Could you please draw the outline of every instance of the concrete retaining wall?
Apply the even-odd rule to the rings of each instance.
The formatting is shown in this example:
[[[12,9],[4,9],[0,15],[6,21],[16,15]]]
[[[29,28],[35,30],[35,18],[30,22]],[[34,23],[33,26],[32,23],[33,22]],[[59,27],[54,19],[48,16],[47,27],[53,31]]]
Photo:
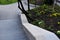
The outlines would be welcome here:
[[[20,17],[22,22],[23,28],[26,33],[26,34],[29,39],[30,40],[59,40],[59,38],[53,33],[48,31],[36,26],[29,23],[28,22],[26,16],[23,14],[21,14]]]
[[[59,7],[60,5],[60,0],[57,0],[57,3],[55,0],[55,2]]]
[[[57,3],[58,6],[60,6],[60,3]]]

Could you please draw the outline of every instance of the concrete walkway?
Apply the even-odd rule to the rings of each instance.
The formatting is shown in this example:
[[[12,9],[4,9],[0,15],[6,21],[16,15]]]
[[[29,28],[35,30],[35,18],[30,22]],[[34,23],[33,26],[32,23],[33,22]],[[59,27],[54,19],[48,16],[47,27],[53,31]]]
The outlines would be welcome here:
[[[0,40],[28,40],[27,36],[26,36],[25,32],[24,32],[22,27],[23,27],[20,22],[21,21],[16,19],[12,19],[10,20],[0,20]]]
[[[0,5],[0,40],[29,40],[26,35],[24,31],[23,30],[23,26],[22,26],[20,18],[19,19],[18,14],[21,14],[21,12],[18,8],[17,3],[13,3],[15,4],[4,5]],[[27,6],[24,2],[23,0],[23,2],[24,6],[27,11]],[[32,6],[31,8],[33,8]]]

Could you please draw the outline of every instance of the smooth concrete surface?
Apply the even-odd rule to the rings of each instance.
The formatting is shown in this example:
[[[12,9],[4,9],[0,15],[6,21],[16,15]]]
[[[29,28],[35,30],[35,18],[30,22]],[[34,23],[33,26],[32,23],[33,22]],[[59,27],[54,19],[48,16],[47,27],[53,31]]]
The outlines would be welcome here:
[[[21,12],[18,8],[17,3],[12,3],[14,4],[6,5],[0,5],[0,20],[4,20],[7,19],[5,20],[10,19],[16,19],[17,18],[17,14],[20,12]]]
[[[28,23],[27,17],[23,14],[19,15],[21,19],[22,25],[24,23]]]
[[[60,0],[57,0],[57,3],[56,0],[55,1],[55,5],[56,3],[59,7],[60,5]]]
[[[60,6],[60,3],[58,3],[56,4]]]
[[[28,40],[28,39],[24,31],[23,32],[23,27],[20,22],[20,20],[16,19],[10,19],[12,20],[8,19],[10,20],[0,20],[0,40]]]
[[[27,36],[26,35],[26,34],[23,29],[23,27],[21,23],[21,21],[18,15],[19,14],[21,14],[21,12],[18,8],[18,7],[17,3],[12,3],[14,4],[4,5],[0,5],[0,40],[29,40]],[[25,5],[26,9],[27,7],[28,6],[23,3]]]
[[[60,40],[55,34],[49,31],[48,31],[36,26],[29,23],[28,22],[26,16],[23,14],[21,14],[20,17],[22,21],[21,20],[24,30],[26,33],[29,39],[30,40]]]

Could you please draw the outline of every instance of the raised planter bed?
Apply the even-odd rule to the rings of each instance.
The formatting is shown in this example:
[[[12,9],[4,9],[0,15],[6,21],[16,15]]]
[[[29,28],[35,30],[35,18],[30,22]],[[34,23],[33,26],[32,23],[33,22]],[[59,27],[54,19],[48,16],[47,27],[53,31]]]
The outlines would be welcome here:
[[[52,6],[49,6],[49,7],[45,5],[41,6],[31,10],[31,12],[30,10],[28,15],[30,15],[28,16],[34,19],[34,21],[32,21],[28,19],[31,24],[38,26],[49,31],[50,31],[54,33],[60,38],[60,8],[59,10],[60,7],[56,5],[55,8],[55,10],[53,10]]]
[[[22,15],[18,15],[20,16],[23,27],[24,30],[26,34],[29,39],[30,40],[60,40],[55,34],[51,32],[41,28],[37,26],[33,25],[29,23],[28,22],[26,16],[24,14],[20,14]]]
[[[26,18],[25,16],[22,16],[21,20],[22,19],[22,24],[24,29],[28,37],[30,38],[30,40],[59,40],[60,37],[60,27],[59,26],[60,26],[60,12],[59,11],[60,11],[59,6],[58,7],[56,6],[54,7],[55,10],[53,10],[53,6],[52,5],[51,6],[46,6],[46,5],[44,5],[36,8],[29,11],[28,11],[29,13],[28,15],[29,15],[29,17],[33,18],[35,20],[33,21],[28,18],[27,17],[28,21],[27,20],[25,20]],[[47,35],[47,33],[49,34],[51,34],[51,35]],[[29,24],[28,21],[30,22]],[[55,7],[57,7],[56,9]],[[43,35],[43,37],[41,35]],[[57,24],[58,24],[58,27]],[[34,31],[31,31],[34,30]],[[54,36],[54,39],[53,39]],[[34,28],[34,27],[36,27]],[[40,28],[42,28],[40,29]],[[44,31],[44,30],[46,30]],[[48,32],[47,31],[48,30]],[[37,32],[35,33],[35,32]],[[54,35],[52,36],[52,35]],[[58,35],[56,36],[56,35]],[[36,36],[38,36],[36,37]],[[47,36],[49,36],[47,37]],[[59,36],[57,37],[57,36]],[[43,38],[41,39],[41,38]],[[23,14],[24,15],[24,14]],[[31,24],[30,24],[31,23]],[[36,25],[36,26],[35,26]],[[55,27],[56,26],[56,27]],[[37,29],[37,30],[36,30]],[[38,32],[39,31],[39,32]],[[41,32],[42,31],[42,32]],[[40,32],[41,32],[41,33]],[[43,34],[42,34],[43,33]],[[46,34],[46,35],[45,34]],[[49,37],[49,38],[48,37]],[[51,37],[52,37],[52,38]],[[59,38],[58,38],[59,37]],[[46,39],[45,38],[46,38]],[[48,39],[47,38],[48,38]]]

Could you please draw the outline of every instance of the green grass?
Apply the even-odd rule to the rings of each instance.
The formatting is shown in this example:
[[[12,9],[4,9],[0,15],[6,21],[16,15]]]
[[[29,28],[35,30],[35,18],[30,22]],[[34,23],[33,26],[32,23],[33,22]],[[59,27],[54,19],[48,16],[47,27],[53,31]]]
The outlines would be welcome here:
[[[0,0],[0,4],[6,5],[4,4],[9,4],[17,2],[17,0]]]

